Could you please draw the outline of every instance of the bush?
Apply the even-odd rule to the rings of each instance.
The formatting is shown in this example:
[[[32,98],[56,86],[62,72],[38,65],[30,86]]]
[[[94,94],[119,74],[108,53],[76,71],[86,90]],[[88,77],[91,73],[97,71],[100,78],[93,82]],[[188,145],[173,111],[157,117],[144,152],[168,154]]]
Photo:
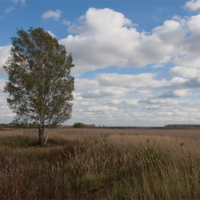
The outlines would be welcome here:
[[[76,128],[84,128],[85,127],[84,123],[83,123],[77,122],[79,123],[74,123],[73,127]]]

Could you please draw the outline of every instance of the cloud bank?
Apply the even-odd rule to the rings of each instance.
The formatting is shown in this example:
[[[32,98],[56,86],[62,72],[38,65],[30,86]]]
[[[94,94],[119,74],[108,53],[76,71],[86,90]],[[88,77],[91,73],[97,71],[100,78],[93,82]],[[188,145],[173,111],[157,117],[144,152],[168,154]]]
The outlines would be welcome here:
[[[81,75],[75,78],[75,85],[73,114],[73,118],[66,123],[71,124],[78,121],[86,123],[91,123],[109,125],[163,125],[169,123],[199,123],[200,102],[199,98],[200,90],[200,14],[182,18],[176,16],[169,20],[164,21],[163,24],[152,29],[151,32],[137,31],[137,25],[121,13],[108,8],[101,9],[89,8],[85,14],[79,18],[78,24],[66,21],[62,22],[67,25],[69,34],[66,38],[60,39],[59,43],[65,45],[68,52],[72,52],[75,65],[73,73]],[[128,74],[112,73],[96,73],[96,70],[110,67],[115,66],[120,69],[127,68],[139,68],[146,67],[154,69],[151,73]],[[9,54],[10,46],[0,47],[0,75],[6,77],[2,67]],[[43,19],[47,20],[51,18],[57,22],[61,17],[61,10],[54,11],[50,10],[41,15]],[[195,11],[199,9],[199,1],[193,1],[186,2],[185,8]],[[0,100],[0,106],[4,107],[4,114],[11,115],[3,100],[7,96],[2,96]],[[90,71],[94,71],[92,78],[80,77],[83,73]],[[159,73],[159,71],[162,67],[168,69],[165,74]],[[51,30],[47,31],[53,36]],[[3,119],[3,113],[0,116]]]

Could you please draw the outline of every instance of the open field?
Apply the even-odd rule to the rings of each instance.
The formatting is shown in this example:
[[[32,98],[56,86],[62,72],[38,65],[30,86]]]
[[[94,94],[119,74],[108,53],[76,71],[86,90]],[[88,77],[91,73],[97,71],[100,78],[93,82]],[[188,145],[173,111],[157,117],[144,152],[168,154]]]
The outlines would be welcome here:
[[[69,129],[54,129],[50,135],[46,146],[43,148],[38,147],[38,135],[36,130],[32,129],[7,129],[0,132],[0,199],[4,200],[13,199],[121,199],[200,199],[200,129],[92,129]]]

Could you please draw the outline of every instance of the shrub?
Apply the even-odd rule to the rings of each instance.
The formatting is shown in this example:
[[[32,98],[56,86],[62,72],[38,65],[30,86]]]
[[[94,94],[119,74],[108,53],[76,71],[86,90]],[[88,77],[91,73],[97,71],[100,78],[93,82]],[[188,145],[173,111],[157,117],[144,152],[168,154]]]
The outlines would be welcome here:
[[[73,127],[76,128],[84,128],[85,127],[84,123],[83,123],[77,122],[79,123],[74,123]]]

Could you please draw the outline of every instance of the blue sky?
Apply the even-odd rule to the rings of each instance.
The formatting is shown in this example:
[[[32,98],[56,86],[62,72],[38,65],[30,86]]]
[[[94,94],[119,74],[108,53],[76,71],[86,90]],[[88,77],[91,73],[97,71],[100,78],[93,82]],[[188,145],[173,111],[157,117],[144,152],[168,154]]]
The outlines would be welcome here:
[[[1,123],[8,123],[12,121],[14,115],[7,105],[6,100],[7,94],[3,93],[3,89],[7,76],[2,67],[9,55],[11,44],[10,37],[16,36],[16,28],[27,30],[31,27],[42,27],[54,37],[58,39],[60,44],[65,45],[67,51],[72,53],[75,66],[71,73],[75,78],[74,104],[72,118],[64,123],[71,124],[75,122],[82,122],[88,124],[130,126],[160,126],[171,123],[190,123],[199,124],[200,116],[199,100],[200,92],[200,0],[178,0],[170,1],[160,0],[152,1],[120,0],[48,0],[0,0],[0,116]]]

